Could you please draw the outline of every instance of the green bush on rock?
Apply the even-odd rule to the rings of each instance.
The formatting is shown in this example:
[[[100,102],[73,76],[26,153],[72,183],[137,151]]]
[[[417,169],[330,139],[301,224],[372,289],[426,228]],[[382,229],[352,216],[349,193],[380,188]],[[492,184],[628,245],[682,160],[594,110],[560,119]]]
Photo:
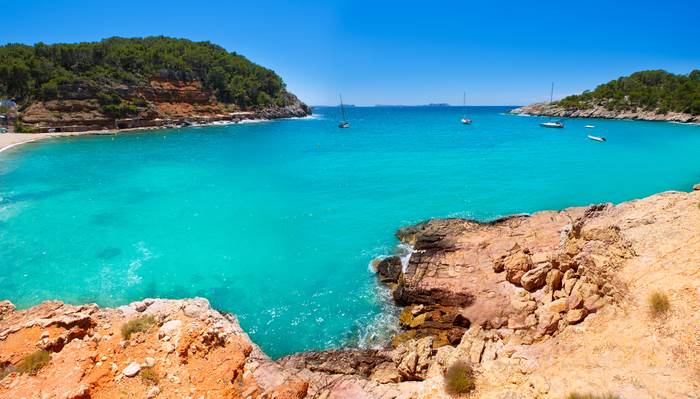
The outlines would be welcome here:
[[[444,378],[446,391],[453,395],[459,395],[469,393],[475,389],[475,379],[473,370],[470,364],[464,361],[456,361],[447,368]]]
[[[156,324],[156,321],[154,317],[150,315],[146,316],[142,316],[127,322],[122,325],[121,330],[122,337],[126,340],[130,339],[132,334],[138,332],[145,332],[149,330],[152,326]]]

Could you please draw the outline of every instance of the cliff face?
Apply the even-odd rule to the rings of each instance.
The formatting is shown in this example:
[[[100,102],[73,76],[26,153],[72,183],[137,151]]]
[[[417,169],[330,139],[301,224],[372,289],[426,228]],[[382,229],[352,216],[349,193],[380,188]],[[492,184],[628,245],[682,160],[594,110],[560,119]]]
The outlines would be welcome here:
[[[263,107],[251,109],[240,109],[234,105],[218,102],[212,93],[204,89],[198,80],[185,81],[166,78],[156,76],[150,79],[147,85],[130,85],[122,84],[109,86],[109,91],[116,94],[128,104],[127,114],[114,114],[109,112],[111,108],[99,94],[105,88],[98,88],[86,83],[73,83],[68,86],[60,87],[61,99],[32,102],[21,114],[21,121],[37,131],[45,131],[52,129],[59,131],[77,131],[157,126],[185,121],[208,122],[220,120],[269,119],[308,116],[311,112],[310,108],[289,92],[284,95],[286,105]]]
[[[655,121],[672,121],[686,123],[700,123],[700,115],[694,115],[674,112],[660,113],[642,109],[618,111],[614,110],[609,110],[605,107],[601,105],[590,105],[590,107],[583,109],[570,109],[560,106],[556,103],[536,103],[509,111],[515,114],[522,114],[540,116],[562,117],[571,118],[592,118],[615,119],[625,119]]]
[[[20,312],[7,302],[0,303],[0,397],[103,398],[117,397],[334,398],[447,398],[443,376],[448,365],[465,360],[475,369],[475,398],[543,398],[560,399],[573,392],[615,395],[621,398],[695,398],[700,388],[700,188],[696,191],[690,193],[668,192],[614,206],[606,204],[510,217],[486,223],[457,219],[437,219],[399,230],[397,237],[414,249],[405,270],[399,258],[389,257],[376,263],[380,279],[391,286],[396,301],[404,307],[399,320],[403,330],[387,348],[331,350],[295,354],[276,361],[267,358],[239,327],[234,316],[213,311],[205,300],[146,300],[116,309],[101,309],[94,305],[72,306],[52,301]],[[669,300],[669,310],[651,308],[649,298],[656,291]],[[44,350],[44,367],[27,368],[26,358],[38,350]],[[125,325],[134,331],[128,338],[122,330]]]

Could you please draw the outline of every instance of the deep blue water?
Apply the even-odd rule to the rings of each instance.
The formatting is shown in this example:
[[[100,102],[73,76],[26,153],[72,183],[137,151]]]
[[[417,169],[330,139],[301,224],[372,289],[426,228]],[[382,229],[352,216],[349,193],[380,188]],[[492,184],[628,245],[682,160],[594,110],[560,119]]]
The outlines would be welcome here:
[[[504,107],[471,107],[468,114],[475,121],[470,127],[459,124],[463,110],[449,107],[348,108],[351,129],[337,129],[337,108],[316,108],[317,118],[219,127],[195,128],[101,137],[72,138],[28,144],[0,155],[0,296],[24,307],[52,298],[78,303],[92,301],[112,307],[145,297],[208,297],[215,307],[238,314],[243,326],[272,357],[302,350],[372,342],[371,337],[386,327],[386,301],[367,267],[372,257],[391,253],[396,243],[393,234],[397,228],[432,217],[458,216],[485,220],[504,215],[607,201],[618,202],[670,189],[687,190],[700,180],[700,127],[665,123],[568,119],[565,130],[538,128],[541,118],[504,115]],[[605,144],[585,139],[591,133],[609,138]],[[597,125],[593,132],[582,127],[587,124]]]

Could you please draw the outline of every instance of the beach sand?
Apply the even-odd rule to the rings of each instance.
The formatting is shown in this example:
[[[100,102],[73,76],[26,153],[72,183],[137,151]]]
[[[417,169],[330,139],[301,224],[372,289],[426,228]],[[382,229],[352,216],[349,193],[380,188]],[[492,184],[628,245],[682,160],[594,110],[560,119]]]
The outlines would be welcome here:
[[[42,133],[4,133],[0,134],[0,153],[25,143],[46,139],[75,136],[110,135],[132,132],[146,131],[149,130],[163,129],[163,127],[147,127],[143,128],[139,128],[114,130],[103,130],[76,132]]]

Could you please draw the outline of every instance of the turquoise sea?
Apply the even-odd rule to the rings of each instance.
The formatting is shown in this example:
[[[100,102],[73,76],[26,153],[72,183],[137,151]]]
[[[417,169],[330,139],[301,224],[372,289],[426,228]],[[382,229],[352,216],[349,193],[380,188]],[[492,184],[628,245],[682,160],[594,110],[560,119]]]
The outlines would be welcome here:
[[[564,130],[537,127],[544,118],[505,115],[506,107],[469,107],[468,114],[475,121],[470,127],[459,124],[463,110],[455,107],[349,107],[350,129],[337,129],[338,109],[319,107],[313,118],[48,141],[28,144],[0,154],[0,296],[24,308],[52,298],[75,303],[92,302],[113,307],[146,297],[206,297],[219,309],[237,314],[245,330],[273,357],[301,350],[351,345],[372,345],[391,324],[392,307],[367,266],[374,257],[392,253],[396,243],[393,234],[397,228],[433,217],[461,217],[485,220],[504,215],[607,201],[618,202],[672,189],[687,190],[700,179],[700,127],[668,123],[568,119]],[[587,133],[608,137],[605,144],[586,139]],[[597,125],[593,131],[582,127],[587,124]]]

